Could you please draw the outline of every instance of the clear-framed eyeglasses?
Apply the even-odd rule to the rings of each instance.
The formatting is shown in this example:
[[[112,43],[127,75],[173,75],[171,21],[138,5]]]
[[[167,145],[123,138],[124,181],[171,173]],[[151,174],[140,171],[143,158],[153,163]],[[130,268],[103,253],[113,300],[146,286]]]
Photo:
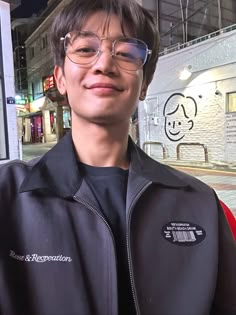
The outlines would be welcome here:
[[[124,37],[117,39],[113,41],[108,38],[100,38],[94,33],[85,31],[81,32],[73,31],[66,34],[66,36],[61,38],[62,41],[64,41],[64,48],[66,56],[70,59],[73,63],[81,65],[88,65],[94,61],[99,57],[102,52],[101,47],[103,40],[109,40],[112,42],[111,55],[115,63],[121,68],[125,70],[134,71],[142,68],[146,61],[148,57],[153,51],[149,50],[145,42],[135,38]]]

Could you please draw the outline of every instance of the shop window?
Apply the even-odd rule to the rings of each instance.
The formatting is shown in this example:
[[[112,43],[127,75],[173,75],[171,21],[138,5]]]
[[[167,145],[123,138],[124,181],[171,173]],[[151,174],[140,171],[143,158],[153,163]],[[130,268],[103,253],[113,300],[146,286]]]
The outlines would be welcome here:
[[[65,107],[63,107],[63,128],[66,129],[70,129],[71,127],[71,116],[70,109]]]
[[[227,113],[236,112],[236,92],[229,92],[231,93],[227,93],[226,104],[226,111]]]

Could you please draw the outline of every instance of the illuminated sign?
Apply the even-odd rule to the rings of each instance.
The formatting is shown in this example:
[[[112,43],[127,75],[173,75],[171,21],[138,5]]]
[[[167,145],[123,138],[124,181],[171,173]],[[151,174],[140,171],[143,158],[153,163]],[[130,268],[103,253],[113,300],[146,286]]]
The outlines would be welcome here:
[[[44,92],[54,87],[55,87],[55,83],[54,76],[53,75],[46,77],[43,81],[43,88]]]
[[[16,99],[15,102],[15,104],[21,105],[25,105],[26,104],[26,100],[24,99]]]
[[[15,104],[18,105],[25,105],[27,102],[27,97],[26,97],[22,95],[16,95],[15,98]]]

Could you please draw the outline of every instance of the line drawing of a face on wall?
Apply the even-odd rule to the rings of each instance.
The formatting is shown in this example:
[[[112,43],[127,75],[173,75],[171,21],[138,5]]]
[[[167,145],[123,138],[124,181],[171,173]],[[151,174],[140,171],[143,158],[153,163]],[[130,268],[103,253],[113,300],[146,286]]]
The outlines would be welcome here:
[[[194,125],[193,119],[197,114],[197,104],[194,98],[190,96],[186,96],[181,93],[173,93],[167,100],[164,106],[163,113],[164,118],[165,116],[165,133],[169,140],[174,141],[179,141],[183,139],[188,132],[193,129]]]

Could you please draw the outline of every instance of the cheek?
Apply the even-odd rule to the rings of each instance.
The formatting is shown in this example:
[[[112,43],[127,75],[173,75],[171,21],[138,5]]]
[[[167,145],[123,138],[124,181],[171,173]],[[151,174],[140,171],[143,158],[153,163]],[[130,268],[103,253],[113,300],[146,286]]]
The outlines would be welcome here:
[[[82,78],[86,72],[84,69],[82,69],[79,65],[72,63],[69,59],[69,62],[67,58],[66,59],[66,60],[64,68],[65,78],[67,85],[73,85],[78,84],[78,83]]]
[[[78,81],[78,75],[76,75],[76,71],[73,71],[73,68],[70,72],[68,69],[66,73],[65,71],[65,76],[67,87],[68,88],[73,85],[77,83],[75,82]]]
[[[131,92],[134,98],[139,98],[140,94],[144,84],[143,81],[143,75],[142,73],[138,73],[136,77],[132,80],[130,80],[132,83]]]

